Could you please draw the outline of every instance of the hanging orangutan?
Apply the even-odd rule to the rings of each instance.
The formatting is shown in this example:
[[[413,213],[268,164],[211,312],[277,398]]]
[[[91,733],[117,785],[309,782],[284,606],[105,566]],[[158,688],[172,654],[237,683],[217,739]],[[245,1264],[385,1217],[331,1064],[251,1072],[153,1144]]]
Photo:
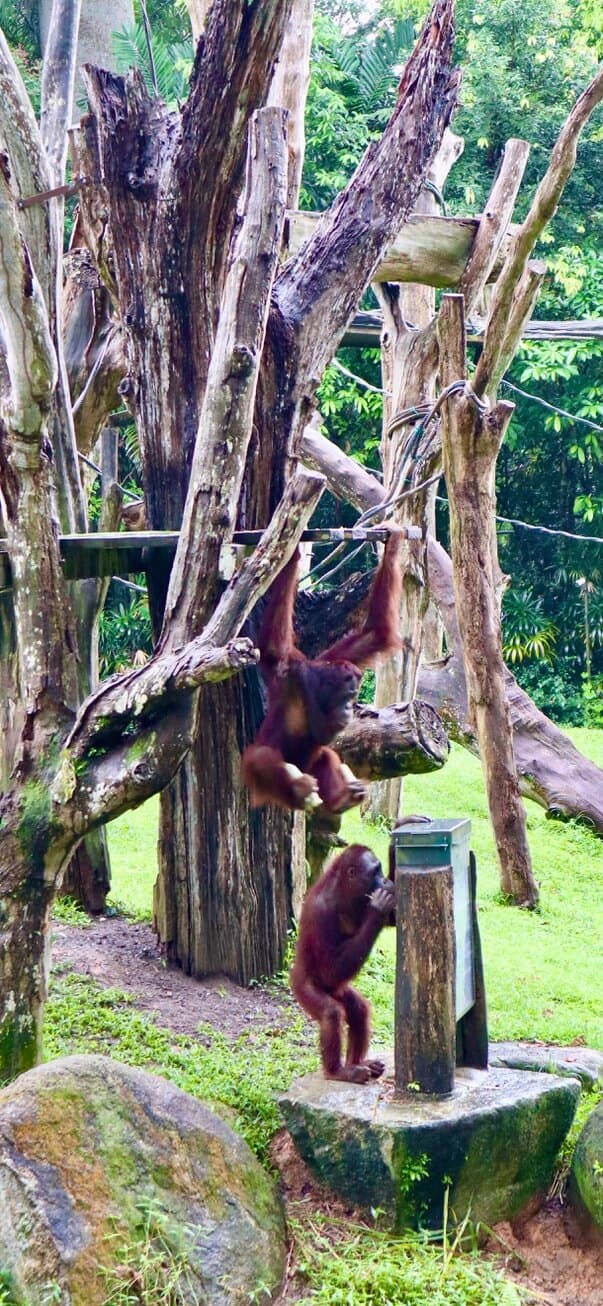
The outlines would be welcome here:
[[[306,657],[296,646],[293,625],[299,558],[297,551],[273,584],[258,640],[261,667],[268,689],[268,709],[256,739],[243,753],[243,773],[254,807],[272,801],[286,808],[307,810],[322,803],[335,814],[361,802],[366,795],[366,788],[328,745],[350,720],[364,669],[401,646],[399,635],[399,610],[401,590],[400,556],[401,530],[392,526],[370,594],[365,622],[312,660]]]

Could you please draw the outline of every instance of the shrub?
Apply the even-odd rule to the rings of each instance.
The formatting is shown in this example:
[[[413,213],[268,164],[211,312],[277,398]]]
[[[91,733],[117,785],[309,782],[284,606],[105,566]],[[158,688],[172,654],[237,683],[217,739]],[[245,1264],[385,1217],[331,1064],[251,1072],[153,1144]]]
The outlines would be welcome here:
[[[585,706],[583,697],[579,689],[568,675],[563,663],[553,664],[540,660],[536,662],[524,662],[514,667],[514,673],[519,684],[530,695],[537,706],[558,724],[581,725],[585,724]]]

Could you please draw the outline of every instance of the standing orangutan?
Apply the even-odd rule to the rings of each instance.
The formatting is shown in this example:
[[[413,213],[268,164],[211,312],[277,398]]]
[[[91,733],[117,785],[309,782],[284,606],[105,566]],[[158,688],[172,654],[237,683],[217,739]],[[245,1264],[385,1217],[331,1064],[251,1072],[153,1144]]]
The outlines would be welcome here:
[[[366,788],[328,745],[349,722],[364,668],[373,665],[378,656],[389,654],[400,647],[399,622],[401,579],[399,560],[401,537],[400,529],[392,526],[370,594],[365,623],[313,659],[308,659],[295,645],[293,618],[299,559],[297,551],[277,578],[271,590],[259,637],[260,665],[268,687],[268,706],[266,716],[254,743],[243,754],[243,776],[251,792],[253,806],[273,801],[286,808],[306,810],[321,803],[336,814],[364,800]]]
[[[302,907],[295,960],[290,977],[293,991],[302,1008],[320,1024],[320,1049],[324,1073],[327,1078],[362,1084],[382,1074],[384,1067],[382,1061],[366,1059],[370,1039],[369,1004],[349,983],[365,962],[381,929],[393,919],[395,895],[393,882],[384,878],[380,862],[369,848],[361,845],[351,845],[332,862],[309,891]],[[342,1025],[345,1020],[348,1029],[346,1060],[342,1062]]]

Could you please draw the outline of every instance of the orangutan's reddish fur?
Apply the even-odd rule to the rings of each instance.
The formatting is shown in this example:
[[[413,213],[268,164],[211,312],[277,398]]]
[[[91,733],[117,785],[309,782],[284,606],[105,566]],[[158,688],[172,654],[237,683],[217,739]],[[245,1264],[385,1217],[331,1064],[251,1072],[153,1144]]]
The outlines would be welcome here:
[[[387,655],[399,647],[399,611],[401,584],[399,560],[401,533],[392,527],[369,598],[366,619],[362,627],[350,633],[314,659],[309,659],[296,647],[293,626],[299,556],[296,551],[272,587],[258,642],[261,655],[260,665],[268,687],[268,706],[266,716],[254,743],[247,748],[243,757],[243,776],[251,792],[253,806],[273,801],[286,808],[304,809],[320,801],[330,810],[338,813],[363,800],[367,787],[355,778],[329,744],[350,720],[363,669],[373,664],[379,655]]]
[[[394,887],[391,881],[384,879],[380,862],[368,847],[353,844],[334,860],[310,890],[302,908],[295,960],[290,977],[293,991],[302,1008],[319,1023],[321,1059],[326,1077],[360,1083],[383,1072],[383,1062],[367,1058],[370,1037],[369,1004],[349,983],[365,962],[382,927],[393,919]],[[342,1026],[345,1021],[348,1030],[346,1059],[342,1060]]]

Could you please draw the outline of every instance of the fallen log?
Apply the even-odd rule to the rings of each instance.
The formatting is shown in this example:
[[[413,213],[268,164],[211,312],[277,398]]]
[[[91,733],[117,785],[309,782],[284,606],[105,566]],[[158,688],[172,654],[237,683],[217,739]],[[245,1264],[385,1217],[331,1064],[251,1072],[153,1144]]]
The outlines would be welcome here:
[[[408,703],[399,703],[378,709],[370,705],[361,704],[356,707],[352,721],[335,741],[334,747],[358,777],[370,781],[389,779],[400,775],[426,773],[439,769],[446,762],[449,752],[448,737],[436,710],[426,702],[415,700]]]

